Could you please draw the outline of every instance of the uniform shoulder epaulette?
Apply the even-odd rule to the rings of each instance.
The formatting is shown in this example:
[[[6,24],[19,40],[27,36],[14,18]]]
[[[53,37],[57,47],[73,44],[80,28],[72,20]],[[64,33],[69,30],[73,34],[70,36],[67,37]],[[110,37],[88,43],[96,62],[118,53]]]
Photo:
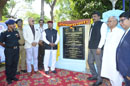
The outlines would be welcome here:
[[[8,31],[9,30],[4,30],[0,33],[4,33]]]

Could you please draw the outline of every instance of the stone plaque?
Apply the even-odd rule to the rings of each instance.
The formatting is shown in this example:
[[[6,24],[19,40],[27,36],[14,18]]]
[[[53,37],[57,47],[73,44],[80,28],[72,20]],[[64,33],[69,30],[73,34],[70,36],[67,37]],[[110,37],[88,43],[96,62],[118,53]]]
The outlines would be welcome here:
[[[85,39],[84,41],[85,35],[85,26],[74,26],[73,28],[75,29],[70,29],[70,27],[64,27],[63,30],[63,38],[64,36],[63,41],[63,58],[70,59],[79,59],[83,60],[85,57]]]

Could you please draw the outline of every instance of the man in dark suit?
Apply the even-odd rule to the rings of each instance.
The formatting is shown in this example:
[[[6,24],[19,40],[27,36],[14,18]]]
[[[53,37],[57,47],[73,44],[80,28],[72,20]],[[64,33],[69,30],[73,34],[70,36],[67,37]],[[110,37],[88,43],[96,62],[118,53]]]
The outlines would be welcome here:
[[[121,39],[117,49],[116,55],[117,63],[117,69],[121,74],[124,78],[126,86],[130,86],[130,12],[124,12],[118,17],[120,17],[120,21],[119,21],[121,26],[125,29],[125,32]]]

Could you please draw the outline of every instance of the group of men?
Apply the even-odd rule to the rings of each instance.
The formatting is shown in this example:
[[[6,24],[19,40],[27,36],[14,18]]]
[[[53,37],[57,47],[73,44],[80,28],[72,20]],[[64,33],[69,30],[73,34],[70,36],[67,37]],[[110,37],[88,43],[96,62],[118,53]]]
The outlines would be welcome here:
[[[126,86],[130,86],[130,48],[130,12],[123,12],[119,17],[119,22],[123,29],[117,27],[118,21],[118,19],[114,16],[109,17],[107,23],[108,24],[101,22],[100,18],[101,16],[99,12],[95,11],[92,15],[92,18],[94,22],[94,25],[93,23],[90,30],[89,49],[88,62],[90,70],[91,74],[92,72],[92,77],[88,77],[88,80],[98,80],[92,85],[94,86],[98,86],[102,84],[103,80],[102,78],[108,78],[112,86],[122,86],[123,79],[124,77],[125,85]],[[107,27],[109,27],[109,31],[107,31]],[[93,63],[96,63],[96,67],[95,69],[95,64]]]
[[[57,30],[56,31],[53,27],[53,21],[47,21],[48,27],[47,29],[43,28],[44,21],[41,18],[39,21],[39,26],[35,25],[34,20],[32,17],[28,18],[28,25],[27,25],[23,27],[23,20],[21,19],[17,19],[19,20],[15,21],[12,19],[7,20],[5,23],[7,25],[8,29],[0,34],[0,45],[1,45],[6,48],[5,49],[4,53],[5,55],[5,67],[6,81],[10,84],[13,82],[11,81],[16,81],[20,80],[15,77],[16,74],[20,74],[21,72],[25,73],[27,72],[30,77],[32,73],[32,69],[34,69],[34,73],[38,73],[38,69],[41,70],[44,68],[46,74],[49,74],[49,66],[48,68],[50,57],[51,57],[52,62],[50,70],[54,73],[56,73],[55,66],[56,61],[57,45],[59,41],[59,36]],[[17,30],[16,27],[15,22],[17,25]],[[45,55],[44,53],[45,51]],[[44,58],[44,62],[43,60]]]
[[[44,69],[46,74],[49,74],[49,66],[48,68],[50,56],[51,57],[51,61],[52,63],[50,69],[53,73],[56,73],[55,66],[56,61],[57,45],[59,41],[59,36],[57,32],[57,30],[53,29],[53,23],[52,21],[48,21],[48,28],[46,29],[43,28],[44,21],[41,18],[39,21],[39,27],[38,27],[34,24],[35,20],[31,17],[27,19],[29,24],[23,28],[23,23],[22,19],[19,19],[15,22],[14,20],[10,19],[9,20],[5,22],[8,27],[7,31],[2,32],[0,36],[0,45],[4,46],[5,48],[5,67],[6,79],[9,85],[10,84],[12,83],[12,79],[14,81],[18,81],[18,79],[14,76],[16,75],[16,71],[20,72],[27,72],[29,77],[31,74],[33,68],[35,73],[38,73],[38,69],[43,69],[43,63],[44,65]],[[121,26],[125,29],[125,31],[117,27],[118,21],[118,19],[114,16],[109,17],[107,23],[108,24],[103,23],[100,19],[101,16],[99,12],[93,12],[92,16],[94,23],[91,27],[90,31],[89,48],[88,62],[90,70],[91,74],[92,72],[92,77],[88,77],[88,80],[98,80],[92,85],[94,86],[98,86],[103,82],[102,77],[107,78],[110,80],[112,86],[122,86],[123,79],[124,79],[126,86],[130,86],[130,52],[130,30],[130,13],[128,12],[124,12],[118,17],[120,18],[119,22]],[[18,25],[18,27],[16,30],[15,23]],[[107,31],[108,26],[109,27],[109,31]],[[93,63],[96,63],[96,67],[95,69],[95,64]],[[19,64],[18,66],[18,70],[17,68],[17,64]],[[21,68],[19,68],[20,65]],[[19,59],[20,56],[20,61]]]

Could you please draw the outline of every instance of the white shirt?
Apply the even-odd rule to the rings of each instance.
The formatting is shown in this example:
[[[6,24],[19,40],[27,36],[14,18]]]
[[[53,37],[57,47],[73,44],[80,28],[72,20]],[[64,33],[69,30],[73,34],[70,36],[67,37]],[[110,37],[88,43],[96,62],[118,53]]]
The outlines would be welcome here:
[[[100,34],[101,32],[101,36],[100,41],[98,47],[98,48],[102,48],[105,42],[105,41],[107,34],[107,24],[105,23],[103,23],[101,27]]]
[[[46,35],[45,30],[42,34],[43,38],[42,39],[45,43],[49,45],[51,43],[46,39]],[[57,45],[59,41],[59,36],[57,31],[57,38],[54,44],[56,44]]]
[[[41,35],[40,40],[44,39],[43,38],[43,33],[45,29],[42,27],[42,28],[39,26],[40,31]]]
[[[112,32],[108,32],[106,39],[105,45],[104,48],[103,56],[102,61],[101,76],[107,78],[111,80],[109,81],[113,81],[122,82],[122,78],[123,79],[119,73],[116,69],[116,50],[121,38],[124,33],[125,32],[121,29],[117,27],[116,27],[112,29]],[[121,86],[119,85],[114,85],[117,86]]]
[[[123,40],[126,35],[130,29],[130,28],[126,30],[122,38],[121,38],[120,42],[121,44]]]

